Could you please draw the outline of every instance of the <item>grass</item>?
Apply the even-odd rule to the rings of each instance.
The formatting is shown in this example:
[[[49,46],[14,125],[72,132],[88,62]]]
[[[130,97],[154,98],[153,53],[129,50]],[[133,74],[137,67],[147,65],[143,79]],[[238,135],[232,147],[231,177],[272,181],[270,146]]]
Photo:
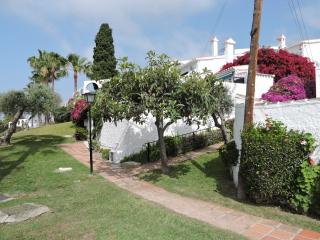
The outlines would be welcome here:
[[[65,122],[67,123],[62,123],[58,124],[50,125],[44,127],[36,128],[28,130],[24,130],[20,131],[15,134],[14,135],[14,139],[18,139],[25,136],[40,136],[45,135],[56,136],[60,138],[62,137],[64,138],[63,142],[70,142],[74,141],[72,137],[74,133],[74,128],[71,122]]]
[[[151,182],[172,192],[187,196],[201,199],[206,201],[210,201],[218,204],[254,215],[275,220],[292,225],[312,229],[316,231],[320,231],[320,221],[309,217],[286,212],[277,207],[264,206],[251,204],[247,202],[239,202],[236,198],[236,190],[231,179],[227,177],[228,174],[224,165],[220,159],[217,152],[213,153],[205,154],[194,160],[171,166],[170,172],[168,175],[164,175],[158,170],[154,170],[140,175],[141,179]]]
[[[122,240],[147,239],[244,239],[239,236],[226,231],[219,230],[200,222],[179,215],[157,205],[146,201],[113,185],[98,175],[88,176],[88,169],[59,148],[57,144],[73,141],[63,135],[72,135],[73,131],[71,124],[65,123],[17,133],[14,138],[10,147],[0,147],[0,193],[7,193],[14,196],[15,200],[0,204],[0,209],[22,203],[29,202],[47,205],[51,209],[51,213],[45,214],[35,219],[16,224],[0,225],[0,239],[29,239],[118,239]],[[64,173],[53,173],[57,167],[72,167],[73,171]]]

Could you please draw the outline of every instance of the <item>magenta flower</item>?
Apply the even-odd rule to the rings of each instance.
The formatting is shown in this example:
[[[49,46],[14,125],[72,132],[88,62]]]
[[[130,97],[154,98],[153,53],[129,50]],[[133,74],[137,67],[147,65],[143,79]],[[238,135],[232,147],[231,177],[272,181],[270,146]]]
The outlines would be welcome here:
[[[267,93],[262,94],[262,99],[266,101],[273,102],[284,102],[294,100],[305,99],[306,97],[306,93],[303,82],[300,78],[295,75],[290,75],[287,77],[281,78],[278,82],[273,85]]]
[[[80,99],[75,103],[75,107],[72,109],[71,113],[71,117],[73,121],[73,122],[77,122],[84,118],[87,111],[89,105],[84,99]]]

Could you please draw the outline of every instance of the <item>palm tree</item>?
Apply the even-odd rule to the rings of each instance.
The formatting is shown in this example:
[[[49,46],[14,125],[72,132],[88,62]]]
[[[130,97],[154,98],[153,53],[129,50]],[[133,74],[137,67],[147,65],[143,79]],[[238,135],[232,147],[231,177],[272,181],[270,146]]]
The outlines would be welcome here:
[[[69,64],[71,64],[73,69],[74,85],[74,94],[76,94],[78,89],[78,74],[83,73],[87,75],[89,75],[91,70],[91,64],[87,59],[83,57],[81,58],[79,55],[75,54],[69,54],[67,57]]]
[[[48,86],[51,82],[52,88],[54,91],[54,86],[55,80],[59,79],[66,76],[67,74],[67,63],[68,63],[66,59],[57,53],[53,52],[49,52],[42,50],[38,50],[39,54],[39,57],[33,56],[27,59],[30,65],[33,70],[32,72],[32,76],[30,78],[33,82],[40,83],[44,83]]]

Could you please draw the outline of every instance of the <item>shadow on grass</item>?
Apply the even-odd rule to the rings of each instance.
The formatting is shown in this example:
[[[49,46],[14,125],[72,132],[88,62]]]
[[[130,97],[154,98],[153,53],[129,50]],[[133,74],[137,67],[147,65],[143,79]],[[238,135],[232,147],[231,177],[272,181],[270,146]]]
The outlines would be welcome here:
[[[231,198],[238,201],[236,197],[236,189],[230,177],[228,177],[228,172],[225,166],[218,156],[214,156],[209,160],[203,163],[200,163],[196,160],[191,160],[191,161],[175,165],[169,167],[170,171],[168,174],[162,174],[160,169],[153,170],[146,173],[140,176],[140,179],[150,182],[155,183],[159,182],[161,179],[161,177],[165,175],[171,178],[179,179],[181,176],[186,175],[191,171],[191,167],[193,166],[199,170],[208,178],[212,178],[212,188],[217,188],[213,190],[217,192],[226,197]]]
[[[237,200],[236,195],[236,189],[232,180],[229,176],[228,170],[227,169],[221,160],[219,156],[213,158],[213,159],[209,161],[204,163],[203,166],[196,161],[195,160],[191,160],[192,165],[196,167],[198,169],[206,175],[204,176],[214,179],[214,180],[217,184],[217,191],[223,195],[224,196],[232,198],[236,200]]]
[[[31,156],[41,151],[42,153],[47,154],[54,152],[53,148],[58,144],[63,143],[64,139],[63,137],[51,135],[30,135],[21,137],[13,141],[12,145],[0,147],[0,182],[15,169],[21,168],[20,165],[25,162],[28,156]],[[3,152],[10,152],[4,156]]]
[[[181,176],[186,175],[190,170],[190,166],[186,164],[178,164],[180,165],[169,166],[169,173],[165,175],[171,178],[175,178],[177,179]],[[140,177],[143,180],[154,183],[158,182],[163,174],[162,173],[161,169],[156,169],[147,173]]]

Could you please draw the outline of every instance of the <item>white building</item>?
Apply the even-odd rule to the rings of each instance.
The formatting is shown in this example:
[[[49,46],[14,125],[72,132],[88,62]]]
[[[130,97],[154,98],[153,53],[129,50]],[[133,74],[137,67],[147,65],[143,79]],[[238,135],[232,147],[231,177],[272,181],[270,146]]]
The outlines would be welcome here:
[[[230,94],[235,101],[240,98],[241,100],[246,94],[246,89],[248,73],[248,65],[243,65],[239,66],[234,66],[219,72],[215,74],[216,78],[223,80],[224,84],[229,90]],[[274,80],[274,75],[257,73],[256,76],[256,81],[255,98],[257,99],[261,98],[262,94],[267,92],[273,84]]]
[[[220,72],[221,67],[227,63],[232,62],[236,57],[244,55],[250,48],[238,49],[235,48],[236,42],[230,38],[224,41],[224,49],[223,54],[219,54],[219,40],[215,37],[211,39],[212,56],[194,58],[180,61],[181,65],[181,70],[183,75],[193,71],[201,72],[205,69],[209,70],[225,82],[225,86],[227,86],[236,104],[243,101],[246,93],[246,88],[248,65],[233,67]],[[140,151],[145,143],[157,140],[157,132],[151,115],[145,124],[137,124],[132,121],[124,121],[117,123],[117,127],[112,123],[104,123],[99,139],[102,147],[111,148],[111,157],[114,162],[120,162],[126,156]],[[311,56],[309,48],[316,52],[309,58],[317,63],[320,62],[320,40],[312,40],[304,41],[288,47],[286,45],[286,38],[282,34],[278,39],[278,46],[272,46],[273,49],[286,49],[291,52],[307,57]],[[263,93],[267,92],[273,84],[274,75],[262,74],[258,73],[256,77],[256,85],[255,98],[259,99]],[[179,135],[196,130],[199,126],[188,126],[180,120],[167,129],[164,135]],[[320,69],[317,73],[317,79],[319,79],[320,73]],[[200,126],[200,128],[207,128],[208,126]]]
[[[111,149],[109,159],[116,163],[118,163],[125,157],[137,152],[141,151],[144,146],[147,142],[152,142],[158,139],[157,131],[154,118],[150,114],[143,125],[130,121],[125,120],[117,122],[117,125],[109,122],[105,122],[100,133],[99,140],[101,147]],[[246,92],[246,87],[248,66],[241,66],[233,67],[219,73],[218,77],[225,80],[225,84],[230,91],[235,103],[242,102]],[[165,136],[171,136],[180,135],[203,129],[210,128],[214,126],[213,122],[206,123],[208,124],[198,126],[197,124],[189,125],[180,120],[168,127],[168,128],[165,132]],[[269,90],[269,89],[273,84],[274,75],[261,74],[257,74],[256,79],[257,85],[256,98],[260,98],[263,93]]]
[[[210,42],[211,42],[211,56],[201,57],[197,57],[190,59],[180,61],[181,65],[181,69],[183,74],[187,74],[192,71],[202,72],[205,68],[214,73],[220,72],[221,67],[227,63],[231,62],[238,57],[243,55],[250,50],[247,48],[236,49],[236,42],[231,38],[224,41],[223,48],[223,52],[219,53],[219,41],[217,37],[213,37]],[[277,39],[278,45],[269,47],[276,50],[283,49],[288,51],[308,58],[315,63],[316,71],[316,79],[320,79],[320,39],[303,40],[293,44],[287,46],[286,42],[286,38],[282,33]],[[316,81],[318,91],[317,96],[320,96],[320,81]]]
[[[231,38],[225,40],[224,45],[224,53],[221,55],[219,55],[219,46],[218,44],[219,40],[214,36],[211,41],[211,45],[212,51],[211,56],[202,57],[198,57],[186,60],[180,61],[182,74],[186,74],[193,71],[202,72],[205,68],[214,73],[218,72],[221,68],[225,64],[233,61],[236,57],[244,55],[245,53],[249,51],[249,48],[241,49],[235,49],[236,42]]]
[[[18,120],[17,125],[18,126],[16,127],[25,129],[30,128],[34,128],[39,127],[45,123],[45,116],[42,114],[38,114],[32,118],[30,114],[25,114]],[[9,129],[11,126],[12,122],[9,122],[8,125]]]

